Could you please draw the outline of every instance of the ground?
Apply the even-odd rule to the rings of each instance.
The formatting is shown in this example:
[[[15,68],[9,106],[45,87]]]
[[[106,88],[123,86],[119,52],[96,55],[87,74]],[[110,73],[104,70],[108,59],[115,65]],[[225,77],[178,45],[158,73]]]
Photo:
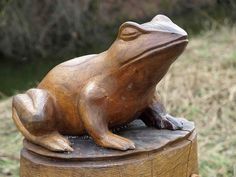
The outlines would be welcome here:
[[[236,143],[236,129],[235,125],[236,121],[236,54],[236,28],[225,28],[218,30],[211,30],[211,32],[205,32],[190,39],[190,43],[184,53],[171,68],[169,72],[157,87],[159,92],[168,111],[174,115],[184,117],[195,122],[197,127],[198,135],[198,140],[200,172],[202,177],[229,177],[233,176],[234,168],[236,172],[236,153],[235,149]],[[11,98],[0,101],[0,176],[18,176],[19,162],[19,153],[22,145],[21,143],[22,137],[17,131],[11,119]]]

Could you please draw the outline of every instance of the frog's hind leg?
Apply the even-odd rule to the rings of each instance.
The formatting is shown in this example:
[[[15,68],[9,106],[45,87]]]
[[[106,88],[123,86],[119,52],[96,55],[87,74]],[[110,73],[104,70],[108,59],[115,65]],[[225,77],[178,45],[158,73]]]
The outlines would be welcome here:
[[[30,89],[24,94],[19,94],[13,97],[12,108],[12,116],[15,123],[20,132],[24,135],[27,140],[34,143],[53,151],[72,151],[73,149],[69,146],[69,141],[57,132],[55,125],[56,121],[55,106],[55,102],[48,92],[44,90],[40,89]]]
[[[181,119],[176,118],[167,113],[163,105],[160,101],[157,95],[155,95],[153,99],[151,104],[144,110],[140,116],[140,119],[148,126],[154,127],[158,129],[165,129],[174,130],[178,130],[183,128],[183,124],[181,120]]]

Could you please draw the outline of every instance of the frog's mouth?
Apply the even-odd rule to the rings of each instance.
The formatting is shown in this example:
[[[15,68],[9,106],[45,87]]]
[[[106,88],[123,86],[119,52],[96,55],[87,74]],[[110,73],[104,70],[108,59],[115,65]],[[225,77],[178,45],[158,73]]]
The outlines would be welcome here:
[[[187,36],[183,36],[175,40],[165,43],[164,44],[152,47],[137,55],[122,63],[122,67],[125,67],[131,64],[143,59],[144,58],[150,57],[157,54],[162,52],[166,50],[167,49],[171,48],[175,46],[182,45],[184,50],[186,45],[188,42]],[[178,55],[179,55],[179,53],[175,54]],[[181,53],[183,51],[182,49]]]

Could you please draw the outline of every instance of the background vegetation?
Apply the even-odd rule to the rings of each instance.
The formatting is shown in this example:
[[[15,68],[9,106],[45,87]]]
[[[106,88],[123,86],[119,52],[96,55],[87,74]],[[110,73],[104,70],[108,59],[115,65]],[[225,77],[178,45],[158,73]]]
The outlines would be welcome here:
[[[119,26],[123,21],[132,20],[142,23],[149,20],[158,13],[168,14],[174,22],[188,31],[190,38],[190,42],[185,52],[173,66],[159,86],[159,91],[168,109],[172,114],[185,117],[196,122],[199,134],[199,148],[200,170],[203,177],[231,177],[236,164],[236,130],[235,126],[236,118],[236,50],[236,28],[234,24],[236,20],[236,2],[232,0],[200,0],[196,1],[182,0],[149,0],[143,1],[129,0],[82,0],[78,1],[70,0],[65,1],[57,0],[0,0],[0,7],[0,123],[0,176],[18,176],[19,158],[22,137],[17,131],[11,119],[11,95],[34,86],[53,66],[67,59],[86,54],[100,52],[107,49],[115,38]]]
[[[106,50],[115,38],[120,24],[128,20],[133,20],[141,23],[149,20],[158,13],[166,14],[178,24],[188,31],[190,37],[202,31],[206,31],[217,28],[220,28],[226,24],[233,24],[236,20],[236,4],[235,0],[200,0],[196,1],[192,0],[147,0],[143,1],[129,0],[81,0],[77,1],[73,0],[68,0],[64,1],[60,0],[0,0],[0,62],[0,97],[9,96],[16,92],[26,90],[27,88],[32,87],[42,78],[51,67],[65,60],[78,56],[90,53],[97,53]]]

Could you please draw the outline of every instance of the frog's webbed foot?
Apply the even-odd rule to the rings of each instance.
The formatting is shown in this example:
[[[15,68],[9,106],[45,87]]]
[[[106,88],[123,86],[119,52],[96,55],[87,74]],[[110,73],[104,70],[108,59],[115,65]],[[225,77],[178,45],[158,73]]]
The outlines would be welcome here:
[[[164,106],[158,101],[156,97],[153,100],[152,104],[143,111],[140,117],[141,120],[148,126],[154,127],[160,129],[178,130],[183,128],[183,123],[181,119],[174,117],[166,113]]]
[[[71,152],[73,151],[73,149],[70,145],[70,144],[69,140],[61,135],[57,132],[51,132],[53,133],[48,134],[38,137],[38,139],[37,140],[40,145],[52,151],[62,152],[66,151]]]
[[[142,114],[142,116],[141,118],[146,125],[152,127],[156,127],[158,129],[162,129],[177,130],[181,130],[183,127],[183,122],[179,119],[172,116],[168,114],[162,115],[157,115],[152,109],[153,113],[147,115],[146,113]]]
[[[130,140],[123,137],[117,135],[110,132],[108,132],[104,135],[103,135],[101,139],[95,142],[98,142],[96,143],[104,147],[115,149],[122,150],[135,149],[135,147],[134,143]]]

